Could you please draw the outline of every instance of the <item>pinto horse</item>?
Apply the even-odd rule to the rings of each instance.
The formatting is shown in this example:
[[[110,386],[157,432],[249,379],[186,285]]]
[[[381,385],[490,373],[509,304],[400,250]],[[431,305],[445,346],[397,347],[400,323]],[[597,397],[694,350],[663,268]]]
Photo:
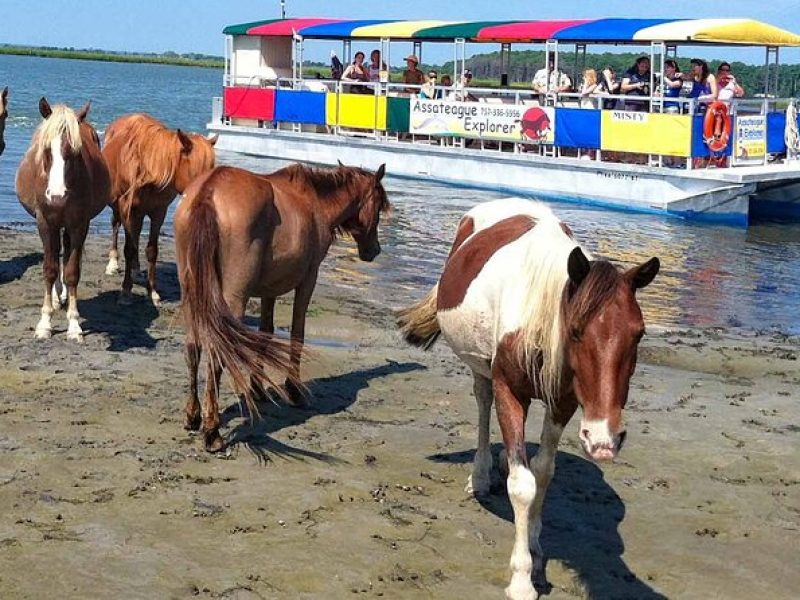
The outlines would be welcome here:
[[[507,490],[513,509],[516,533],[511,562],[512,577],[505,596],[515,600],[536,598],[530,573],[544,576],[544,561],[539,541],[543,500],[554,471],[556,449],[564,428],[580,405],[583,412],[579,436],[584,451],[595,460],[614,459],[625,437],[622,416],[636,362],[638,344],[646,329],[634,291],[650,284],[661,266],[656,257],[623,273],[609,262],[593,259],[573,238],[571,231],[543,204],[514,199],[489,202],[475,207],[461,219],[452,249],[437,285],[420,303],[399,313],[399,323],[408,342],[428,349],[442,333],[453,351],[471,368],[479,411],[478,448],[466,491],[476,495],[488,495],[492,462],[489,446],[490,410],[494,401],[504,443],[508,469]],[[540,445],[531,470],[525,448],[524,427],[531,399],[543,399],[546,407]]]
[[[186,351],[190,377],[190,393],[186,406],[186,429],[198,429],[202,425],[196,377],[202,349],[206,349],[209,363],[202,427],[208,451],[219,451],[225,446],[218,430],[217,384],[223,367],[230,371],[237,387],[254,407],[252,392],[264,394],[264,386],[274,385],[263,374],[264,366],[288,367],[281,360],[280,347],[275,345],[273,316],[276,298],[294,290],[290,353],[284,398],[295,405],[305,401],[299,384],[306,315],[321,264],[338,233],[347,232],[356,240],[360,259],[371,262],[380,252],[378,225],[381,212],[389,211],[389,203],[381,181],[386,171],[382,165],[375,174],[350,166],[321,171],[294,164],[269,175],[258,175],[238,168],[219,167],[195,180],[187,189],[175,215],[175,236],[183,307],[187,328]],[[261,297],[260,332],[250,332],[241,323],[249,297]],[[245,390],[243,372],[248,370],[253,378],[252,387]]]
[[[179,129],[172,131],[148,114],[130,114],[117,119],[106,130],[103,153],[112,175],[112,242],[106,274],[113,275],[119,271],[118,237],[121,223],[125,231],[125,270],[120,303],[130,302],[134,271],[139,272],[139,241],[145,215],[150,218],[150,230],[146,252],[148,262],[147,287],[148,295],[156,306],[161,298],[156,289],[156,265],[158,254],[158,238],[170,204],[177,194],[182,193],[191,181],[200,174],[214,167],[215,157],[213,147],[218,137],[207,138],[198,134],[186,134]]]
[[[8,87],[5,87],[0,94],[0,155],[3,154],[5,147],[4,134],[8,113],[7,109],[8,105]]]
[[[27,212],[35,218],[44,249],[44,269],[45,293],[40,320],[35,330],[35,336],[40,339],[50,338],[52,333],[51,314],[64,302],[59,274],[59,258],[63,240],[63,280],[66,285],[68,304],[68,339],[82,342],[83,336],[77,306],[77,286],[80,279],[83,248],[90,221],[108,205],[110,197],[110,176],[101,152],[99,139],[95,130],[86,120],[90,105],[86,104],[78,113],[63,104],[52,107],[43,97],[38,104],[43,120],[34,134],[31,146],[23,158],[16,175],[16,189],[19,200]]]

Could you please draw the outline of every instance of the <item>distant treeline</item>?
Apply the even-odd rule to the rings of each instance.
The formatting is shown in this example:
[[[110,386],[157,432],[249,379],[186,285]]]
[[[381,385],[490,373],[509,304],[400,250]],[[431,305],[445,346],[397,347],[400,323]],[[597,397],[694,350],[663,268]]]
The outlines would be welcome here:
[[[146,63],[213,68],[223,68],[225,60],[221,57],[194,53],[179,54],[171,51],[161,53],[134,53],[110,51],[95,49],[84,49],[49,47],[18,46],[2,44],[0,48],[0,54],[86,60],[133,63]]]

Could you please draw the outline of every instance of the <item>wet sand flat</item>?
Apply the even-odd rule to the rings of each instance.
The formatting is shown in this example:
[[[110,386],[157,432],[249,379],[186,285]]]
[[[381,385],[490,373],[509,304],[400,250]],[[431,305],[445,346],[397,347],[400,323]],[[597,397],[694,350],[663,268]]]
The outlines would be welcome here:
[[[491,497],[481,505],[463,492],[475,446],[477,412],[467,371],[443,344],[427,354],[404,346],[394,330],[390,304],[367,286],[358,291],[339,285],[342,275],[326,271],[313,301],[307,328],[315,354],[304,370],[315,399],[307,410],[262,404],[263,420],[252,424],[242,418],[236,398],[224,382],[223,433],[233,443],[223,457],[206,454],[201,439],[182,430],[182,408],[188,388],[171,239],[163,240],[159,278],[165,305],[153,309],[139,286],[134,306],[117,309],[116,300],[121,278],[104,276],[106,239],[90,235],[79,294],[86,339],[82,346],[67,342],[65,313],[54,315],[54,339],[40,343],[32,338],[42,299],[40,242],[35,234],[0,231],[0,598],[502,598],[513,535],[510,506],[498,473]],[[549,598],[793,598],[800,586],[796,552],[800,547],[800,371],[798,338],[767,334],[733,334],[718,330],[651,331],[644,342],[627,412],[628,441],[617,463],[600,468],[582,456],[577,443],[577,419],[567,427],[546,503],[542,542],[548,558]],[[535,452],[542,408],[533,409],[528,428],[531,453]],[[280,303],[276,324],[287,326],[289,304]],[[493,422],[494,453],[499,453],[499,431]]]

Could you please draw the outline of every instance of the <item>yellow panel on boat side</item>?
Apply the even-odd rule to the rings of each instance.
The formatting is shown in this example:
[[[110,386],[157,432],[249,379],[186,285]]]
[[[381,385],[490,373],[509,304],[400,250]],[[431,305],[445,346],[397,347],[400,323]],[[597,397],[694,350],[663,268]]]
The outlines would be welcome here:
[[[604,150],[686,157],[691,155],[692,117],[688,115],[679,115],[617,110],[603,110],[601,120],[601,149]]]
[[[344,127],[363,129],[372,129],[385,130],[387,121],[387,97],[377,97],[373,95],[357,94],[342,94],[328,93],[326,99],[326,123],[331,126],[338,125]]]

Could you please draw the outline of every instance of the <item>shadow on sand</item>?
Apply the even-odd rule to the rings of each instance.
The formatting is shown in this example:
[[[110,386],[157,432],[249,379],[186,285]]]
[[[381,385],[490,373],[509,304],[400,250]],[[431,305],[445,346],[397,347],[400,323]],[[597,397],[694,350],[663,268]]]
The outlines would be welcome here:
[[[30,252],[30,253],[7,260],[0,261],[0,284],[17,280],[23,277],[29,268],[35,265],[43,263],[43,254],[40,252]]]
[[[575,573],[588,598],[628,598],[640,600],[663,600],[667,598],[654,590],[631,571],[623,560],[624,544],[617,528],[625,516],[625,506],[618,494],[605,482],[602,470],[589,460],[562,452],[557,452],[555,476],[548,489],[543,514],[541,542],[546,559],[560,560]],[[489,497],[479,500],[482,506],[505,521],[513,522],[513,512],[504,484],[496,480]],[[455,453],[434,455],[428,458],[436,462],[472,464],[474,457],[474,450]],[[547,581],[534,583],[540,594],[549,594],[552,587]],[[496,466],[502,444],[493,444],[492,450]],[[538,449],[538,444],[528,443],[528,456],[533,456]],[[510,552],[514,533],[509,529],[508,546]]]
[[[248,419],[236,425],[228,436],[228,443],[232,445],[241,443],[262,462],[267,462],[276,457],[299,460],[307,458],[333,463],[340,461],[329,455],[293,448],[275,439],[270,435],[287,427],[298,426],[315,417],[322,415],[333,415],[344,411],[357,401],[359,392],[368,387],[371,380],[391,375],[427,369],[424,365],[414,362],[401,363],[388,360],[383,364],[339,375],[310,381],[306,384],[309,390],[310,404],[308,408],[294,408],[266,401],[259,404],[261,419],[252,421]],[[225,426],[235,418],[242,416],[242,402],[228,407],[220,414],[221,425]]]

